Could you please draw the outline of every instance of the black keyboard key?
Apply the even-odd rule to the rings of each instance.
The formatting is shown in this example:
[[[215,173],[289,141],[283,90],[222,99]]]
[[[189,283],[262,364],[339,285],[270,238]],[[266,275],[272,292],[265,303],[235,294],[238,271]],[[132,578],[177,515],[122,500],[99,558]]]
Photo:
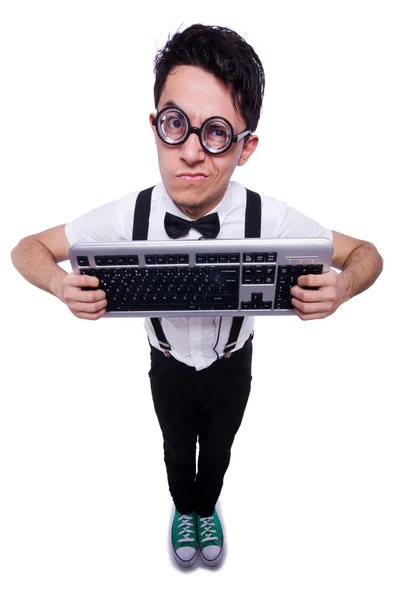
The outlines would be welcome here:
[[[240,253],[230,253],[229,256],[229,263],[239,263],[240,261]]]
[[[169,303],[151,303],[149,302],[133,304],[133,309],[131,310],[138,311],[147,311],[162,312],[171,310],[176,311],[180,311],[187,310],[187,306],[185,302],[177,302],[173,301]]]
[[[234,276],[238,276],[240,271],[239,267],[220,267],[218,272],[221,275],[229,277]]]
[[[96,276],[97,272],[97,270],[95,269],[80,269],[79,272],[81,275],[85,275]]]
[[[227,305],[223,302],[219,302],[217,303],[213,303],[213,310],[219,310],[217,311],[225,310]]]
[[[139,263],[138,255],[127,255],[127,264],[130,265],[138,265]]]
[[[312,264],[311,267],[311,272],[314,274],[322,274],[323,270],[323,265],[321,264]]]
[[[89,266],[89,262],[88,257],[84,256],[77,256],[77,264],[80,266]]]
[[[289,294],[290,288],[291,286],[287,284],[278,284],[276,287],[276,293],[280,295],[282,295]]]
[[[255,267],[254,269],[253,265],[252,267],[248,267],[244,266],[243,269],[243,276],[253,276]]]
[[[253,253],[243,253],[243,262],[246,263],[250,263],[254,262],[254,258],[255,254]]]
[[[238,310],[238,301],[233,302],[227,303],[226,302],[225,309],[228,310]]]
[[[275,309],[278,310],[284,310],[291,309],[293,308],[292,304],[288,301],[284,300],[286,301],[276,301],[275,305]]]

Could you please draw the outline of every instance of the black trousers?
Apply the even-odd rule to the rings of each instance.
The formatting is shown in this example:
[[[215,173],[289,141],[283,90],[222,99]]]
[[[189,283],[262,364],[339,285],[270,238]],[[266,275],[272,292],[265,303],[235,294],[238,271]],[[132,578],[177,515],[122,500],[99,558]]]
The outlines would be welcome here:
[[[195,510],[202,517],[211,515],[221,492],[225,473],[229,465],[232,445],[242,420],[251,388],[252,336],[241,349],[231,354],[230,359],[221,358],[205,369],[197,371],[172,357],[167,357],[160,351],[151,346],[151,367],[149,374],[154,405],[163,436],[164,457],[167,473],[169,489],[176,508],[181,514],[187,514]],[[196,474],[196,451],[197,439],[199,443],[198,465]]]

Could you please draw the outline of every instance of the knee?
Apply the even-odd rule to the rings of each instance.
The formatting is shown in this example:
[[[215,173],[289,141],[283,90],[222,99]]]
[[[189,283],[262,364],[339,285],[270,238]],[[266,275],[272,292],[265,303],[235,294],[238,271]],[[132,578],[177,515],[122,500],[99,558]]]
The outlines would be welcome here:
[[[196,460],[196,443],[192,443],[188,445],[182,445],[172,444],[165,440],[164,441],[164,456],[165,462],[169,464],[173,463],[173,464],[177,463],[183,465],[187,465]]]

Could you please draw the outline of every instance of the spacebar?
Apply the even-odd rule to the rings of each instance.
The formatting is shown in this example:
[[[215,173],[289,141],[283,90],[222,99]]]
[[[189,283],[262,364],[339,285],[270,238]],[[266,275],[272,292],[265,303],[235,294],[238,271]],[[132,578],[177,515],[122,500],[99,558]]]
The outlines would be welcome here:
[[[149,312],[162,311],[176,311],[187,310],[187,302],[182,302],[180,303],[176,302],[174,303],[162,304],[154,303],[150,303],[142,305],[136,304],[130,304],[128,308],[129,311],[145,311]]]

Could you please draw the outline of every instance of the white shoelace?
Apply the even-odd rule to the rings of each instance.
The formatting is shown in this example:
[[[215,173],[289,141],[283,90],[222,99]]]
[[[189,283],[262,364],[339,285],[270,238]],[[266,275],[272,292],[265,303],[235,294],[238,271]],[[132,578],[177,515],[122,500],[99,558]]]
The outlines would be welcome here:
[[[217,533],[213,522],[215,518],[212,516],[204,518],[199,518],[199,522],[201,531],[201,541],[202,543],[215,540],[219,540],[217,536],[211,535]]]
[[[194,517],[187,515],[181,515],[179,518],[180,524],[178,525],[178,529],[181,528],[178,538],[178,543],[189,542],[195,542],[194,533],[194,527],[193,523]],[[193,537],[190,536],[193,534]]]

